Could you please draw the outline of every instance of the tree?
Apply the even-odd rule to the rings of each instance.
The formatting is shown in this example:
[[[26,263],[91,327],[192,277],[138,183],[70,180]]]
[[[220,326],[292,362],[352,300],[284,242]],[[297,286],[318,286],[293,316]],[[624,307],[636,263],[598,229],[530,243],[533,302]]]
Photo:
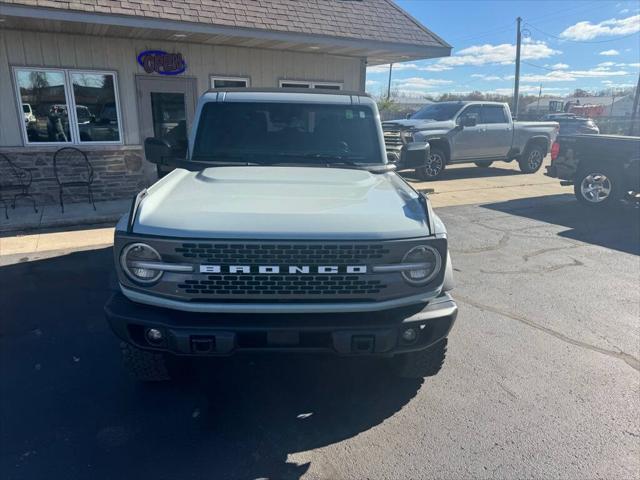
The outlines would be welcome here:
[[[576,88],[573,94],[573,97],[587,97],[592,95],[587,91],[579,88],[577,90]]]

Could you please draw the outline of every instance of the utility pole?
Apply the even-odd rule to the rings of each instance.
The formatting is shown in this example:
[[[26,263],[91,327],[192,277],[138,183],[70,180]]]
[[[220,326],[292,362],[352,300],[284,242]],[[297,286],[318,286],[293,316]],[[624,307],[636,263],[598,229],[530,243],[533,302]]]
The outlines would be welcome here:
[[[518,116],[519,94],[520,68],[521,46],[521,17],[517,17],[517,41],[516,45],[515,76],[514,95],[513,106],[513,115],[516,120]]]
[[[638,108],[640,93],[640,75],[639,75],[635,93],[633,107],[632,107],[630,127],[628,133],[629,136],[633,135],[635,129],[635,125],[636,117],[638,113]]]
[[[390,98],[391,79],[392,77],[392,69],[393,63],[390,63],[389,66],[388,89],[387,87],[387,100],[391,99]]]
[[[537,101],[536,114],[539,115],[540,113],[539,109],[541,96],[542,90],[542,83],[539,88],[539,93]]]
[[[613,116],[613,112],[614,104],[616,96],[616,90],[612,88],[612,100],[610,109],[610,113],[609,115],[610,117]]]

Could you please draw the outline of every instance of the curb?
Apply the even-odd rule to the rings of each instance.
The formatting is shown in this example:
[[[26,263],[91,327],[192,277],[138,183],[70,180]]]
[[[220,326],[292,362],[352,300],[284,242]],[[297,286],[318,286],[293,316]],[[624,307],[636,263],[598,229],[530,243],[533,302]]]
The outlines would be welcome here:
[[[53,228],[71,227],[91,225],[110,224],[114,227],[117,222],[126,212],[116,213],[105,214],[88,217],[76,217],[53,219],[45,223],[41,223],[38,225],[29,224],[19,225],[0,225],[0,234],[13,234],[24,233],[29,234],[36,233],[41,230],[45,230]]]

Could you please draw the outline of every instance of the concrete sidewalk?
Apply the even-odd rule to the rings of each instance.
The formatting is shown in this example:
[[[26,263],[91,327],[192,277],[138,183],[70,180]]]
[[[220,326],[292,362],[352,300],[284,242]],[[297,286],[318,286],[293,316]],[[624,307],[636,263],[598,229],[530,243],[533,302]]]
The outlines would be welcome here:
[[[115,224],[120,217],[128,211],[131,205],[131,199],[118,200],[101,202],[97,202],[95,211],[90,203],[75,203],[65,204],[65,210],[63,214],[59,205],[37,205],[38,212],[34,212],[33,207],[21,205],[13,209],[9,206],[7,210],[9,219],[4,216],[4,210],[0,204],[0,235],[15,233],[26,233],[38,231],[45,229],[56,229],[74,226],[108,224]]]
[[[41,254],[45,252],[69,250],[80,250],[111,245],[113,241],[114,224],[130,209],[131,200],[126,199],[116,201],[96,202],[96,210],[88,203],[65,204],[64,215],[58,205],[49,205],[39,206],[37,214],[31,207],[18,207],[14,209],[8,208],[9,220],[4,217],[4,211],[0,208],[0,265],[9,260],[10,256],[29,254]]]

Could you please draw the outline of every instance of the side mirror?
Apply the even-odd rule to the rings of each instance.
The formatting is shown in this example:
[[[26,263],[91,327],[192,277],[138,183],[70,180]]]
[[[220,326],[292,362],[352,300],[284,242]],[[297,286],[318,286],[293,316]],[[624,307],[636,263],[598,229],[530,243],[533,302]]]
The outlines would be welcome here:
[[[428,142],[413,142],[406,145],[403,154],[403,159],[401,160],[402,168],[408,168],[415,169],[425,167],[430,154],[430,146]]]
[[[466,115],[461,117],[460,126],[465,127],[473,127],[477,125],[477,116],[473,115]]]
[[[153,137],[145,139],[144,146],[145,156],[148,161],[155,164],[167,164],[169,160],[173,157],[173,151],[170,144],[166,140]]]

